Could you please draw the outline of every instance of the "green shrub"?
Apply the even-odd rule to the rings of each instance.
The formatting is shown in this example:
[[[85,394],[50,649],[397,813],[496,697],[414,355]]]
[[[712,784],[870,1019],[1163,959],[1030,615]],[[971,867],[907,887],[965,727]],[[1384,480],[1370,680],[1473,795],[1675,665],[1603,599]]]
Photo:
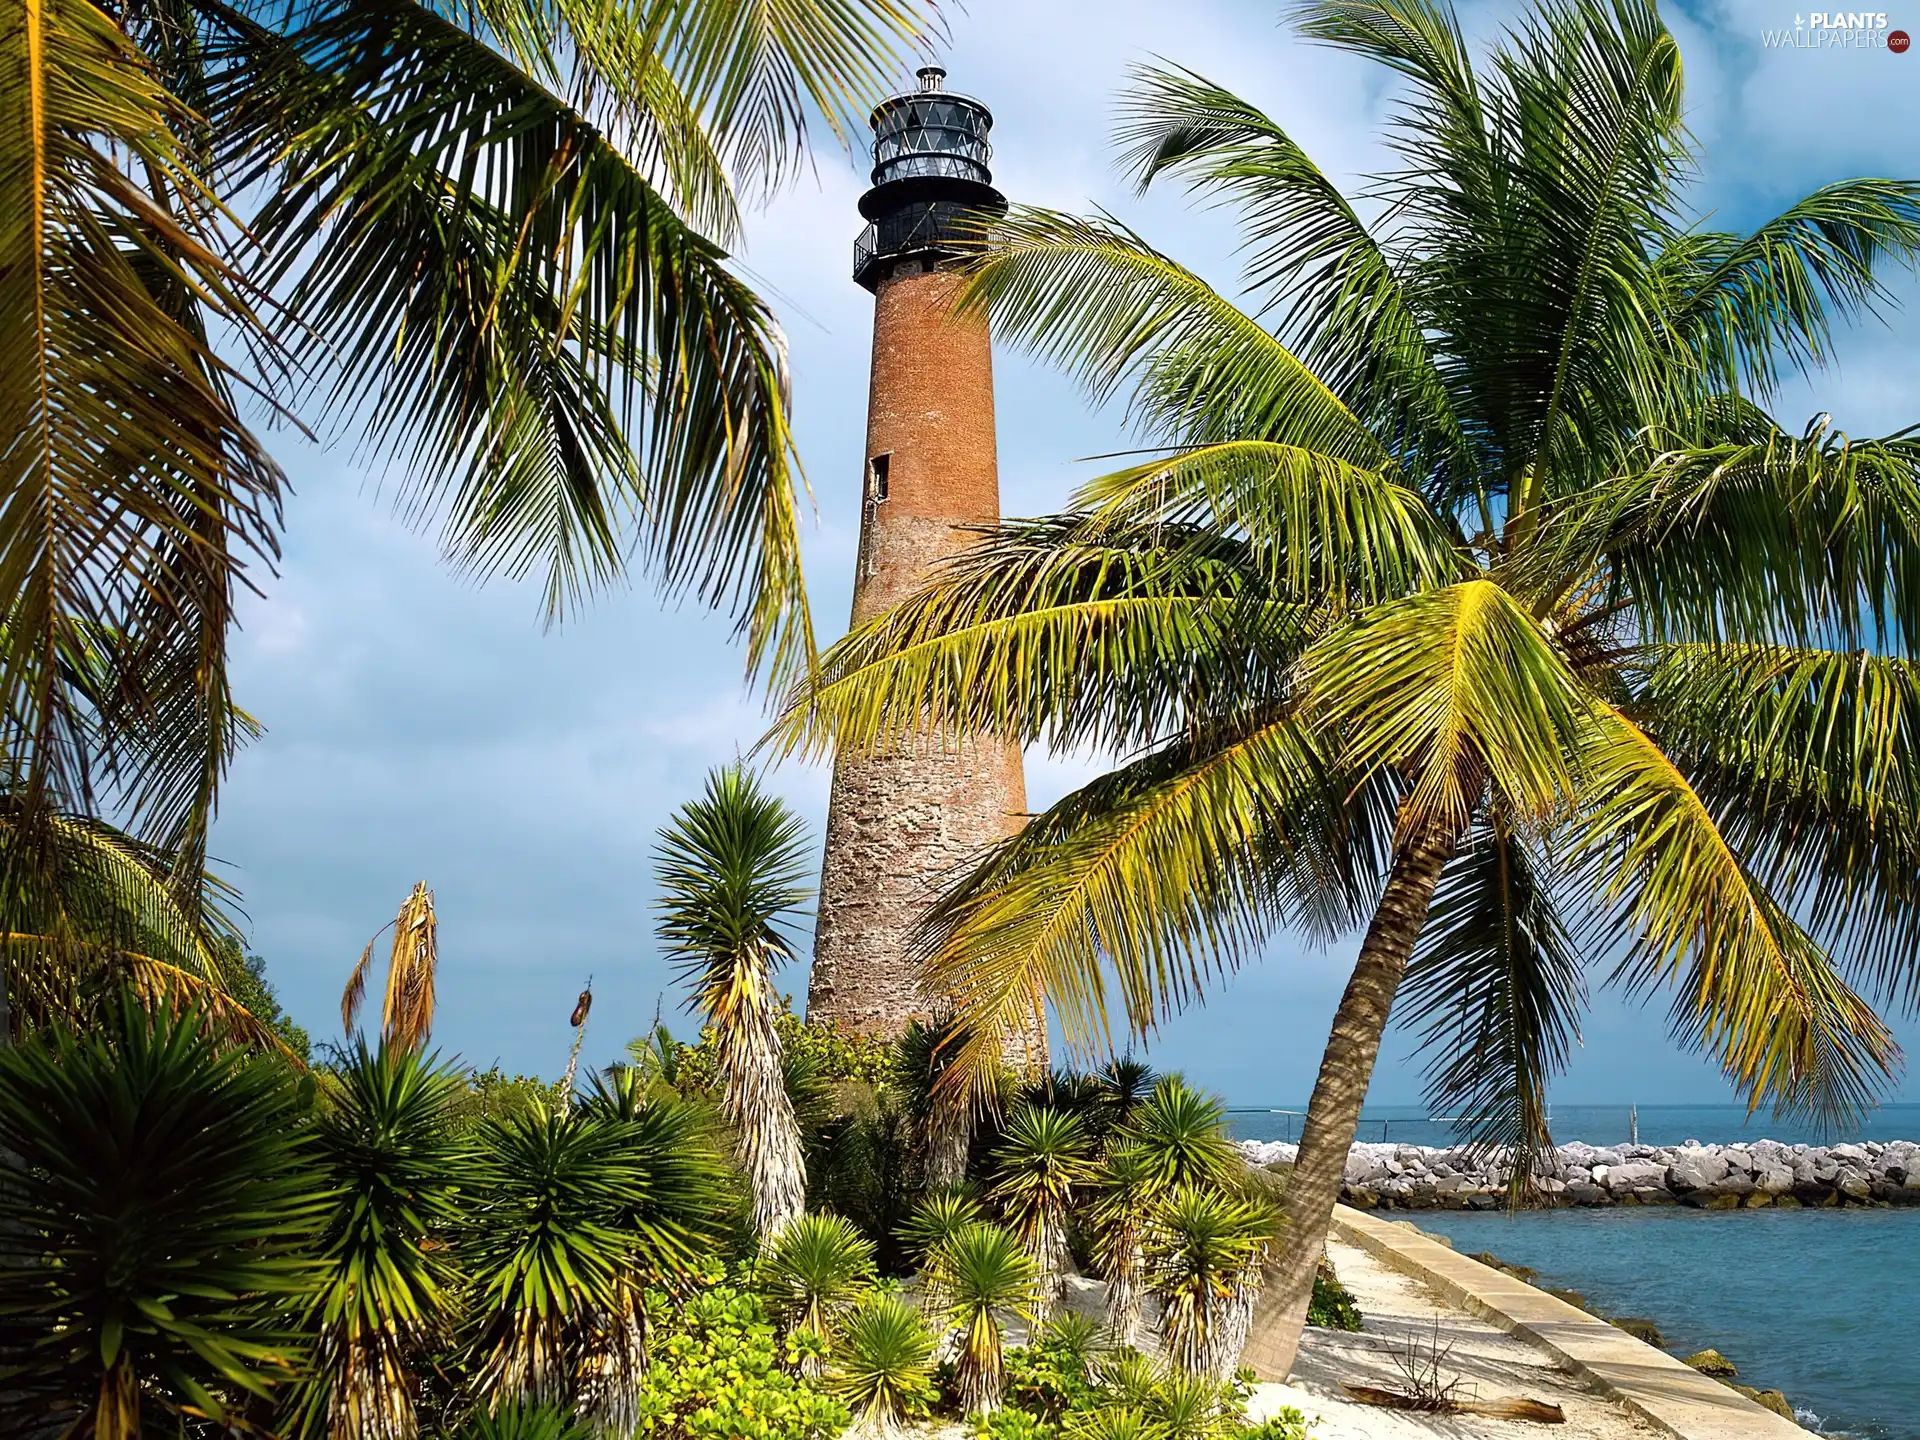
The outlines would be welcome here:
[[[676,1312],[656,1297],[648,1310],[653,1327],[652,1360],[641,1394],[636,1440],[828,1440],[845,1429],[852,1419],[846,1407],[790,1372],[801,1356],[798,1346],[782,1345],[758,1297],[722,1283],[693,1297]]]
[[[895,1293],[877,1291],[846,1320],[828,1377],[829,1389],[852,1408],[866,1433],[893,1434],[903,1420],[928,1414],[937,1396],[933,1382],[933,1336],[918,1313]]]
[[[1056,1440],[1060,1432],[1058,1426],[1022,1410],[1009,1407],[988,1414],[974,1417],[974,1434],[977,1440]]]
[[[1362,1330],[1362,1317],[1355,1298],[1338,1279],[1330,1267],[1323,1265],[1316,1274],[1307,1316],[1307,1325],[1343,1331],[1356,1332]]]
[[[1309,1423],[1304,1413],[1293,1407],[1283,1407],[1280,1411],[1260,1424],[1249,1427],[1242,1432],[1240,1440],[1310,1440]]]

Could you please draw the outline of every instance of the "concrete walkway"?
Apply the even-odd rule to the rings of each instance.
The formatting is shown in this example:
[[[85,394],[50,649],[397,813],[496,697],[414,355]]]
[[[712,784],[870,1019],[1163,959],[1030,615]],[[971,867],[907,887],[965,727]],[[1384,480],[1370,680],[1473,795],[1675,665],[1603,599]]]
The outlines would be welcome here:
[[[1343,1205],[1335,1210],[1333,1235],[1368,1252],[1389,1267],[1423,1282],[1448,1302],[1539,1348],[1658,1430],[1679,1440],[1808,1440],[1810,1433],[1620,1330],[1505,1273],[1491,1269],[1406,1226],[1388,1222]]]

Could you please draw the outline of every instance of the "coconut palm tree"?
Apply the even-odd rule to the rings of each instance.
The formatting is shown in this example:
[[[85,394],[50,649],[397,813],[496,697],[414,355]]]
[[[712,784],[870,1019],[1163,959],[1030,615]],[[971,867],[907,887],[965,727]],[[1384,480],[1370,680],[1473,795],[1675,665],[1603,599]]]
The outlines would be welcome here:
[[[183,883],[174,856],[117,826],[82,814],[54,813],[31,817],[16,792],[0,791],[0,978],[0,1046],[35,1024],[83,1026],[100,1019],[97,996],[116,997],[124,984],[151,1004],[192,1005],[236,1037],[271,1048],[283,1048],[267,1027],[228,992],[227,956],[238,953],[238,931],[225,903],[231,891],[204,872],[194,883]]]
[[[1026,1105],[1014,1111],[995,1153],[996,1175],[991,1194],[1036,1265],[1039,1279],[1035,1313],[1044,1321],[1061,1296],[1068,1262],[1067,1224],[1077,1190],[1095,1176],[1091,1147],[1082,1117],[1046,1106]]]
[[[941,1278],[940,1301],[943,1323],[958,1334],[954,1352],[955,1393],[964,1414],[989,1414],[1001,1408],[1005,1386],[1002,1316],[1009,1313],[1032,1322],[1038,1277],[1037,1266],[1013,1233],[993,1223],[968,1224],[942,1244],[935,1261]]]
[[[112,815],[198,886],[220,778],[251,722],[233,706],[224,658],[235,593],[275,561],[282,516],[282,470],[253,417],[356,439],[369,457],[393,466],[402,513],[440,528],[449,561],[468,574],[537,577],[550,619],[620,578],[632,555],[666,590],[734,611],[756,670],[801,662],[812,646],[801,581],[785,343],[771,312],[727,261],[744,209],[804,167],[809,114],[843,138],[856,130],[934,17],[918,0],[763,6],[731,0],[561,7],[511,0],[452,7],[407,0],[192,0],[153,6],[52,0],[10,12],[0,31],[0,109],[23,118],[0,142],[0,563],[0,763],[31,843],[12,859],[55,881],[43,820]]]
[[[302,1330],[316,1338],[312,1369],[296,1411],[298,1432],[339,1440],[412,1440],[419,1433],[414,1401],[421,1360],[451,1338],[459,1277],[447,1244],[461,1215],[457,1200],[467,1149],[453,1127],[451,1104],[462,1083],[458,1073],[423,1057],[415,1046],[388,1042],[373,1052],[360,1043],[334,1064],[316,1131],[316,1148],[330,1203],[321,1239],[322,1277],[307,1304]]]
[[[79,1034],[55,1024],[0,1058],[0,1231],[38,1242],[0,1246],[0,1343],[8,1375],[0,1391],[0,1430],[18,1436],[69,1434],[125,1440],[176,1428],[184,1405],[252,1431],[271,1420],[275,1389],[304,1364],[306,1346],[289,1319],[314,1282],[311,1255],[328,1200],[308,1146],[307,1107],[297,1071],[228,1043],[218,1022],[196,1013],[148,1012],[132,997],[122,997],[110,1026]]]
[[[805,1330],[818,1339],[823,1348],[834,1342],[840,1318],[876,1280],[874,1246],[851,1222],[837,1215],[809,1214],[798,1217],[779,1234],[764,1265],[763,1280],[775,1311],[790,1332]],[[814,1379],[822,1367],[818,1354],[804,1356],[801,1372]]]
[[[1111,995],[1142,1032],[1250,956],[1279,928],[1362,937],[1316,1082],[1286,1203],[1290,1224],[1255,1358],[1269,1375],[1287,1372],[1384,1025],[1404,984],[1430,1044],[1429,1100],[1479,1119],[1474,1142],[1513,1147],[1518,1185],[1548,1141],[1543,1093],[1575,1035],[1588,956],[1631,993],[1668,992],[1677,1041],[1710,1054],[1747,1098],[1841,1120],[1884,1084],[1896,1047],[1859,988],[1910,1006],[1920,997],[1920,759],[1913,746],[1920,605],[1920,439],[1853,440],[1824,418],[1789,428],[1767,411],[1782,373],[1816,369],[1830,354],[1830,330],[1888,302],[1883,271],[1920,255],[1920,183],[1867,179],[1829,184],[1746,235],[1691,225],[1679,50],[1649,0],[1540,0],[1476,65],[1446,0],[1315,0],[1298,13],[1305,37],[1381,62],[1404,88],[1386,143],[1399,162],[1355,206],[1259,108],[1195,74],[1159,65],[1136,75],[1120,132],[1126,163],[1143,186],[1174,178],[1246,215],[1246,310],[1117,221],[1017,210],[982,248],[968,302],[991,310],[999,337],[1060,361],[1102,398],[1125,393],[1153,456],[1084,486],[1065,515],[1003,526],[899,607],[846,636],[794,700],[783,743],[857,753],[916,723],[1136,757],[1063,799],[982,861],[932,915],[922,946],[930,985],[968,1026],[955,1072],[978,1071],[1043,995],[1073,1041],[1102,1042]]]
[[[684,805],[662,831],[656,851],[658,933],[677,962],[678,977],[690,990],[689,1004],[715,1032],[724,1112],[735,1131],[740,1161],[753,1189],[755,1233],[767,1245],[804,1210],[806,1180],[800,1133],[785,1082],[778,1018],[783,1006],[771,976],[794,955],[792,927],[809,893],[802,883],[809,870],[804,825],[737,763],[710,773],[703,796]]]
[[[1169,1360],[1183,1372],[1225,1380],[1232,1377],[1245,1341],[1260,1270],[1277,1227],[1274,1212],[1257,1200],[1214,1186],[1183,1185],[1158,1200],[1145,1227],[1143,1247],[1147,1285],[1159,1302],[1162,1347]]]
[[[856,1419],[852,1433],[881,1437],[898,1434],[905,1420],[928,1412],[935,1397],[932,1361],[933,1337],[918,1312],[894,1293],[878,1290],[848,1316],[827,1380],[828,1390],[846,1403]]]

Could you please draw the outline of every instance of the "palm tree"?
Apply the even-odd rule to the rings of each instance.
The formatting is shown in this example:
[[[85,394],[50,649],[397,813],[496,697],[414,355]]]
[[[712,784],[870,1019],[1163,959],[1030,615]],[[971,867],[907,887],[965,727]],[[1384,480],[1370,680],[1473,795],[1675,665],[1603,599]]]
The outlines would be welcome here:
[[[149,1004],[192,1005],[239,1039],[285,1050],[269,1028],[228,993],[227,956],[239,953],[238,932],[224,902],[231,893],[215,878],[205,874],[183,885],[173,856],[112,824],[80,814],[56,813],[30,817],[16,792],[0,791],[0,955],[0,1046],[37,1024],[89,1025],[100,1018],[95,997],[129,987]]]
[[[942,1245],[935,1262],[941,1277],[940,1304],[944,1325],[958,1332],[955,1350],[955,1392],[963,1414],[989,1414],[1001,1408],[1005,1387],[1002,1315],[1009,1312],[1031,1322],[1038,1277],[1037,1267],[1016,1236],[1003,1227],[990,1223],[968,1224]]]
[[[125,1440],[174,1428],[187,1405],[250,1430],[272,1417],[273,1390],[303,1363],[305,1346],[288,1317],[311,1289],[313,1244],[326,1206],[325,1185],[312,1162],[302,1085],[292,1067],[228,1044],[218,1023],[200,1014],[149,1013],[124,997],[110,1026],[81,1034],[53,1025],[0,1056],[0,1153],[0,1231],[37,1242],[0,1246],[0,1344],[8,1375],[0,1393],[0,1430],[17,1435],[70,1434]]]
[[[51,884],[50,821],[111,815],[197,887],[220,779],[252,722],[234,706],[224,660],[235,591],[276,559],[283,473],[248,410],[300,429],[300,415],[344,417],[369,456],[397,467],[403,513],[441,526],[448,560],[468,574],[538,577],[550,619],[620,578],[632,553],[668,592],[732,610],[747,638],[749,667],[780,673],[812,648],[801,577],[785,344],[769,309],[727,262],[743,209],[802,168],[809,113],[843,137],[858,127],[933,16],[916,0],[764,7],[735,0],[559,7],[509,0],[450,7],[409,0],[196,0],[130,7],[55,0],[10,11],[0,30],[0,110],[23,118],[0,143],[0,565],[0,770],[29,842],[7,860]]]
[[[391,927],[393,935],[382,1008],[381,1043],[395,1048],[416,1050],[424,1045],[430,1033],[436,1001],[437,947],[437,919],[432,893],[423,882],[416,882],[394,919],[368,942],[343,991],[341,1005],[343,1029],[353,1036],[379,934]]]
[[[451,1337],[459,1277],[447,1245],[458,1226],[460,1177],[467,1155],[452,1123],[452,1102],[462,1083],[458,1073],[422,1057],[416,1047],[388,1042],[373,1052],[360,1043],[335,1065],[316,1130],[317,1149],[331,1203],[322,1235],[323,1276],[308,1302],[302,1330],[317,1337],[312,1371],[297,1411],[299,1431],[337,1440],[411,1440],[419,1432],[414,1399],[421,1359]]]
[[[826,1347],[834,1341],[839,1319],[876,1279],[874,1246],[843,1216],[811,1214],[798,1217],[776,1237],[762,1276],[775,1310],[790,1332],[807,1331]],[[803,1358],[802,1373],[813,1379],[821,1372],[819,1356],[810,1354]]]
[[[1035,1263],[1040,1281],[1035,1311],[1043,1321],[1062,1295],[1068,1260],[1067,1226],[1076,1190],[1094,1177],[1090,1145],[1083,1120],[1077,1115],[1040,1105],[1024,1105],[1013,1113],[996,1152],[996,1177],[991,1194]]]
[[[677,959],[679,979],[691,990],[690,1004],[716,1032],[723,1110],[736,1133],[740,1159],[753,1191],[755,1232],[768,1245],[804,1210],[805,1173],[800,1134],[785,1083],[777,1020],[783,1006],[772,981],[773,970],[794,956],[791,926],[806,899],[807,845],[803,824],[737,763],[710,773],[703,798],[686,803],[662,831],[656,855],[660,936]]]
[[[1187,71],[1154,66],[1136,76],[1120,138],[1142,186],[1173,176],[1246,214],[1247,311],[1114,220],[1016,211],[982,250],[968,301],[992,310],[999,335],[1066,364],[1100,397],[1127,392],[1153,458],[1086,484],[1063,516],[1003,526],[901,606],[845,637],[794,700],[783,743],[857,754],[916,724],[1137,756],[1068,796],[987,857],[936,909],[923,940],[929,983],[968,1025],[960,1084],[1044,995],[1074,1042],[1102,1041],[1109,993],[1142,1033],[1287,926],[1362,939],[1319,1071],[1286,1204],[1290,1227],[1254,1358],[1268,1375],[1286,1374],[1384,1026],[1404,980],[1431,1047],[1430,1102],[1478,1118],[1476,1144],[1512,1146],[1517,1185],[1548,1141],[1543,1088],[1564,1061],[1584,998],[1583,957],[1603,958],[1628,992],[1669,991],[1677,1041],[1710,1054],[1745,1097],[1841,1121],[1867,1103],[1894,1063],[1893,1039],[1854,984],[1910,1006],[1920,997],[1920,759],[1913,746],[1920,605],[1920,439],[1851,440],[1823,418],[1790,430],[1767,413],[1781,373],[1824,363],[1831,329],[1888,301],[1880,270],[1920,256],[1920,183],[1870,179],[1832,183],[1745,236],[1686,224],[1691,159],[1677,46],[1648,0],[1541,0],[1477,68],[1445,0],[1316,0],[1299,13],[1307,38],[1380,61],[1406,89],[1386,142],[1401,162],[1354,206],[1256,106]]]
[[[1159,1302],[1161,1337],[1165,1354],[1182,1372],[1230,1380],[1246,1339],[1253,1294],[1276,1227],[1274,1214],[1259,1202],[1213,1186],[1183,1185],[1158,1201],[1145,1228],[1143,1251],[1148,1286]]]
[[[935,1396],[932,1361],[933,1337],[918,1312],[895,1294],[883,1290],[870,1295],[848,1318],[827,1379],[828,1390],[846,1403],[856,1419],[853,1433],[884,1437],[899,1433],[904,1420],[927,1412]]]

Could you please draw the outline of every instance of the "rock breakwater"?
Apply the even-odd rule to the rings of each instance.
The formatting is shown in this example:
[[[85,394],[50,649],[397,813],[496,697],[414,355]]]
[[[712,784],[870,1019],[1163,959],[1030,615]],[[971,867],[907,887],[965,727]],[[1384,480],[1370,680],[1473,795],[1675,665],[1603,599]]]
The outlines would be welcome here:
[[[1538,1167],[1531,1204],[1544,1207],[1681,1204],[1714,1209],[1853,1205],[1920,1206],[1920,1144],[1912,1141],[1844,1143],[1821,1147],[1762,1140],[1735,1145],[1599,1146],[1576,1142],[1557,1147]],[[1500,1151],[1478,1157],[1463,1149],[1363,1142],[1352,1145],[1345,1170],[1343,1200],[1361,1209],[1493,1209],[1504,1203],[1509,1167]],[[1250,1164],[1265,1167],[1292,1165],[1298,1146],[1282,1142],[1246,1141],[1240,1145]]]

